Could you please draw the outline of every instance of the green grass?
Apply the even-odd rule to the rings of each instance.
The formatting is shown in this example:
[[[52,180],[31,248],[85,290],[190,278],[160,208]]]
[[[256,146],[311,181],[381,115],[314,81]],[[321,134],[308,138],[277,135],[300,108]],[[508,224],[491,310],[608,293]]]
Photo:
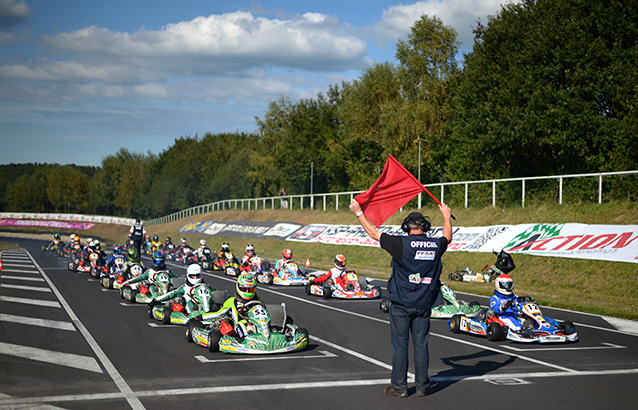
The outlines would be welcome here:
[[[598,314],[638,320],[638,264],[513,254],[516,268],[513,272],[516,293],[532,295],[540,304]],[[638,207],[632,202],[597,204],[588,203],[502,208],[484,208],[452,209],[457,220],[453,222],[455,226],[480,226],[500,224],[541,223],[573,223],[635,225],[638,220]],[[217,236],[206,238],[211,249],[217,250],[222,242],[227,241],[236,254],[242,255],[246,244],[253,243],[261,256],[273,261],[281,257],[282,250],[287,247],[293,249],[295,260],[304,263],[308,257],[313,268],[330,269],[335,254],[342,253],[346,255],[349,267],[366,276],[388,278],[390,273],[390,256],[380,248],[287,242],[273,239],[233,238]],[[223,221],[228,222],[240,220],[297,222],[303,224],[320,223],[357,225],[357,220],[350,211],[273,210],[241,211],[229,210],[194,216],[172,223],[146,228],[151,235],[170,236],[177,242],[184,235],[194,246],[202,236],[197,234],[181,234],[177,231],[188,222],[203,221]],[[448,273],[470,267],[476,272],[496,260],[492,253],[448,252],[443,257],[444,269],[442,277],[446,281]],[[115,227],[98,224],[82,235],[90,235],[121,243],[126,239],[128,227]],[[454,290],[490,296],[493,292],[492,284],[449,282]],[[421,209],[424,214],[431,215],[433,226],[440,226],[442,222],[438,208]],[[398,225],[411,210],[406,209],[390,218],[386,223]]]

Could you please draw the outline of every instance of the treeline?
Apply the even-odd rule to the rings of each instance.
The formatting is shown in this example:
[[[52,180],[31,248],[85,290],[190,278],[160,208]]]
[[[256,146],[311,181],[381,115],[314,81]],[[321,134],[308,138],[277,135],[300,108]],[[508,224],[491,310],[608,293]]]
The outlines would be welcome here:
[[[334,85],[314,98],[294,101],[284,96],[270,104],[266,112],[256,120],[257,134],[231,133],[178,138],[173,145],[159,155],[132,153],[125,149],[104,158],[99,168],[40,164],[0,165],[0,189],[2,210],[80,212],[153,218],[195,205],[222,199],[274,195],[284,186],[289,194],[310,193],[311,167],[314,193],[366,189],[379,175],[388,154],[393,155],[425,183],[560,174],[632,170],[637,168],[638,132],[638,1],[572,0],[526,0],[516,4],[505,4],[498,14],[476,24],[474,49],[459,64],[457,33],[436,17],[422,16],[411,29],[407,39],[396,44],[396,63],[380,62],[367,67],[356,80]]]

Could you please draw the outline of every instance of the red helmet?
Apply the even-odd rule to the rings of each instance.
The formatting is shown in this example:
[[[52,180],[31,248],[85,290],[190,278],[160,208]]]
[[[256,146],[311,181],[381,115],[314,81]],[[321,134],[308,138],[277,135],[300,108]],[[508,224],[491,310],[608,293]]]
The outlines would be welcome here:
[[[292,259],[292,250],[289,248],[285,248],[282,253],[283,259],[288,260]]]
[[[510,275],[505,274],[501,274],[496,278],[495,283],[495,287],[497,291],[504,295],[511,295],[513,290],[514,284],[513,280]]]
[[[346,257],[342,254],[337,254],[334,259],[334,263],[335,267],[342,270],[345,269],[346,263]]]

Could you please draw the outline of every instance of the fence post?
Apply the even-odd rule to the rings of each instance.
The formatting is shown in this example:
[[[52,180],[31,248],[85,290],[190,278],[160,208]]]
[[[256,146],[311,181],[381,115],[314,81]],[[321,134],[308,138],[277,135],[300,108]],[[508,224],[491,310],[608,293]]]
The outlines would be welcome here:
[[[337,193],[335,196],[335,211],[338,211],[338,208],[339,196]]]
[[[468,208],[468,183],[465,183],[465,208]]]
[[[440,198],[441,198],[440,200],[443,204],[444,202],[444,184],[441,184],[441,191]]]
[[[496,195],[495,191],[496,187],[496,181],[492,181],[492,206],[495,207],[496,201]]]
[[[525,179],[522,179],[522,206],[524,209],[525,205]]]
[[[562,200],[563,182],[563,178],[561,177],[559,177],[559,205],[562,205]]]
[[[326,194],[324,194],[323,197],[323,211],[326,211],[326,200],[327,202]]]
[[[602,202],[602,174],[599,174],[599,186],[598,203],[601,204]]]

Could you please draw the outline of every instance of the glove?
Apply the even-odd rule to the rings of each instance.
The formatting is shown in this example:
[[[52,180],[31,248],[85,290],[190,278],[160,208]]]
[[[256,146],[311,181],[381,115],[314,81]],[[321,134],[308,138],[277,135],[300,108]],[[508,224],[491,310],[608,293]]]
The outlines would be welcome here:
[[[503,303],[502,308],[504,310],[506,310],[512,307],[512,300],[508,300]]]

